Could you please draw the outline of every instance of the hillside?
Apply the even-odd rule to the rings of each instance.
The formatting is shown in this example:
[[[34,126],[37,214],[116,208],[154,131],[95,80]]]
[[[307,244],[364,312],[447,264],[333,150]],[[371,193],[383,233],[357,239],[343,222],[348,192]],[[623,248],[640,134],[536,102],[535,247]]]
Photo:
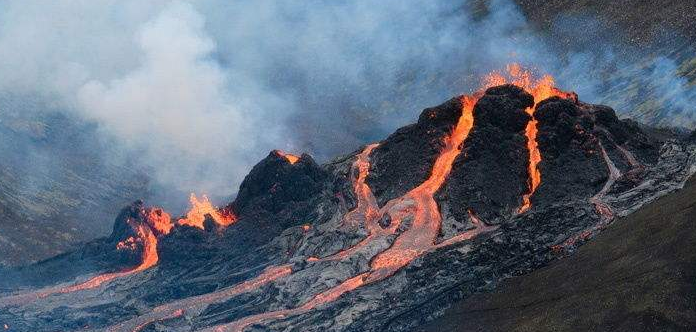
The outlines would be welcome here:
[[[108,146],[98,137],[94,127],[52,110],[45,104],[24,99],[20,100],[2,95],[0,101],[0,198],[0,265],[12,265],[25,264],[50,257],[73,248],[77,244],[108,234],[113,217],[123,205],[139,197],[148,197],[149,179],[139,171],[107,159],[101,152],[108,151]]]
[[[684,126],[693,129],[696,124],[692,106],[696,95],[694,87],[696,80],[696,54],[693,47],[696,37],[696,0],[669,2],[652,0],[646,1],[613,0],[600,2],[585,0],[578,1],[568,0],[541,1],[515,0],[531,25],[546,36],[546,40],[555,45],[562,57],[593,55],[592,61],[580,60],[580,64],[594,71],[592,77],[600,77],[603,84],[597,102],[613,106],[624,115],[648,124],[666,126]]]
[[[514,331],[695,331],[696,324],[696,250],[696,179],[692,178],[684,189],[664,197],[619,220],[572,256],[558,261],[545,268],[524,276],[505,280],[494,293],[475,295],[453,306],[439,319],[414,331],[423,332]]]

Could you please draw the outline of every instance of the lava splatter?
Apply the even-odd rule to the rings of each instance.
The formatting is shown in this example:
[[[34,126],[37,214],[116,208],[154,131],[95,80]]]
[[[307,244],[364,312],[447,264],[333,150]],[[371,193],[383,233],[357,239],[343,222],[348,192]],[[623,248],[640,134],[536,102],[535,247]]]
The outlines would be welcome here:
[[[204,223],[206,219],[206,216],[210,216],[215,223],[223,227],[226,227],[236,222],[238,217],[229,209],[219,209],[212,205],[207,196],[203,195],[200,201],[193,192],[190,196],[191,209],[187,213],[185,217],[178,220],[177,223],[180,225],[185,225],[201,229],[205,228]]]

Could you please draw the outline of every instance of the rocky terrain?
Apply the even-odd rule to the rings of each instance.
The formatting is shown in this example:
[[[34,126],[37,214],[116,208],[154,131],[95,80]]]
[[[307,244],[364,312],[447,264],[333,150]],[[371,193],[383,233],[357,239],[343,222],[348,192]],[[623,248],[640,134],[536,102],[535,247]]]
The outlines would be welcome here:
[[[414,330],[422,331],[590,331],[693,331],[696,327],[696,307],[693,296],[696,292],[694,277],[696,235],[696,179],[692,178],[684,189],[666,196],[617,221],[594,240],[581,248],[571,257],[556,261],[549,266],[525,276],[506,280],[492,293],[475,295],[447,310],[444,316]]]
[[[294,156],[275,150],[253,168],[241,185],[237,199],[222,208],[213,208],[207,200],[192,199],[193,209],[178,219],[138,201],[122,210],[109,237],[93,241],[77,250],[30,266],[4,270],[0,286],[0,322],[11,330],[209,331],[407,331],[442,314],[453,303],[493,289],[503,280],[535,271],[573,252],[607,228],[615,219],[625,217],[662,196],[680,189],[696,170],[696,146],[691,138],[669,130],[658,130],[618,118],[612,108],[580,102],[577,95],[556,90],[546,81],[527,82],[513,79],[520,87],[496,80],[485,89],[470,96],[460,96],[422,112],[417,123],[399,129],[389,137],[321,165],[308,155]]]

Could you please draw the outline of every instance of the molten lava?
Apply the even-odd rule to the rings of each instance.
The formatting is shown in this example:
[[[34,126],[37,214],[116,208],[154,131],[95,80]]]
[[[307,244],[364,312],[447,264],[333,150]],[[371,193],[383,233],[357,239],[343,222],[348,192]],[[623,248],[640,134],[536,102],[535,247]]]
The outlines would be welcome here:
[[[284,157],[290,164],[294,164],[299,161],[300,157],[292,154],[290,154],[280,150],[275,150],[274,152],[279,156]]]
[[[237,218],[231,210],[226,208],[221,210],[214,207],[207,197],[208,196],[203,195],[200,201],[197,199],[196,195],[192,193],[190,197],[191,209],[187,212],[186,217],[178,220],[177,224],[205,229],[204,224],[206,216],[210,216],[215,223],[223,227],[229,226],[237,221]]]
[[[541,175],[538,166],[542,159],[542,156],[538,146],[537,136],[538,132],[537,126],[538,122],[533,116],[538,104],[542,101],[552,97],[557,97],[577,100],[577,94],[562,91],[554,87],[554,79],[549,75],[545,75],[539,79],[534,79],[531,71],[523,69],[519,64],[511,64],[507,66],[507,71],[506,75],[496,72],[489,74],[486,79],[486,86],[496,86],[504,84],[513,84],[522,88],[534,97],[534,106],[527,108],[526,112],[530,115],[531,119],[528,123],[525,132],[529,154],[528,175],[529,173],[528,185],[529,189],[523,196],[523,201],[522,206],[518,209],[518,213],[523,213],[531,208],[531,198],[541,182]]]
[[[441,225],[441,217],[438,206],[433,197],[442,185],[451,171],[453,162],[460,153],[464,142],[473,126],[474,122],[473,110],[478,98],[473,96],[462,96],[461,101],[462,113],[451,134],[444,139],[445,146],[434,163],[430,177],[426,181],[397,200],[398,206],[405,203],[408,207],[410,202],[415,203],[416,210],[410,214],[414,217],[411,227],[405,231],[396,239],[391,247],[374,258],[371,263],[371,271],[367,279],[369,283],[381,280],[390,276],[428,250],[435,244]],[[392,220],[400,221],[403,215],[392,215]]]

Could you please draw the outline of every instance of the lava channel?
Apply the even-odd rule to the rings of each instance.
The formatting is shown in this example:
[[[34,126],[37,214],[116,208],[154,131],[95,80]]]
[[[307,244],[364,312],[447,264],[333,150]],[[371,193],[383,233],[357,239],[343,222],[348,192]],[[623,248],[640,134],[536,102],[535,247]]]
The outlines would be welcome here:
[[[534,99],[534,105],[525,110],[531,118],[526,127],[525,132],[529,154],[528,175],[529,173],[528,186],[528,190],[522,197],[523,201],[521,206],[518,209],[518,213],[523,213],[531,208],[531,197],[541,183],[541,174],[538,168],[539,163],[542,161],[542,155],[539,149],[537,140],[538,128],[537,129],[538,121],[533,117],[538,104],[542,101],[552,97],[557,97],[577,100],[577,96],[574,93],[562,91],[556,88],[553,77],[549,75],[544,75],[541,79],[535,80],[531,71],[523,69],[519,64],[511,64],[507,66],[507,73],[503,74],[496,72],[489,74],[486,80],[486,86],[491,87],[506,84],[513,84],[524,89],[528,93],[532,95]]]
[[[358,154],[351,168],[351,177],[353,185],[353,190],[356,197],[356,207],[343,217],[343,223],[350,226],[365,225],[368,231],[368,236],[355,245],[348,249],[340,251],[332,255],[322,258],[310,257],[308,261],[341,260],[353,254],[373,242],[376,237],[390,231],[382,229],[378,222],[382,214],[381,213],[372,190],[366,182],[370,166],[369,155],[380,145],[375,143],[366,146],[360,154]]]
[[[582,231],[572,236],[561,244],[552,246],[552,251],[559,252],[564,249],[574,247],[577,242],[589,239],[599,231],[607,227],[614,219],[614,212],[610,205],[604,202],[604,198],[618,178],[621,176],[621,173],[609,156],[600,140],[599,145],[604,160],[608,170],[608,178],[603,187],[600,191],[589,199],[590,204],[592,204],[600,217],[599,222],[589,228]]]

